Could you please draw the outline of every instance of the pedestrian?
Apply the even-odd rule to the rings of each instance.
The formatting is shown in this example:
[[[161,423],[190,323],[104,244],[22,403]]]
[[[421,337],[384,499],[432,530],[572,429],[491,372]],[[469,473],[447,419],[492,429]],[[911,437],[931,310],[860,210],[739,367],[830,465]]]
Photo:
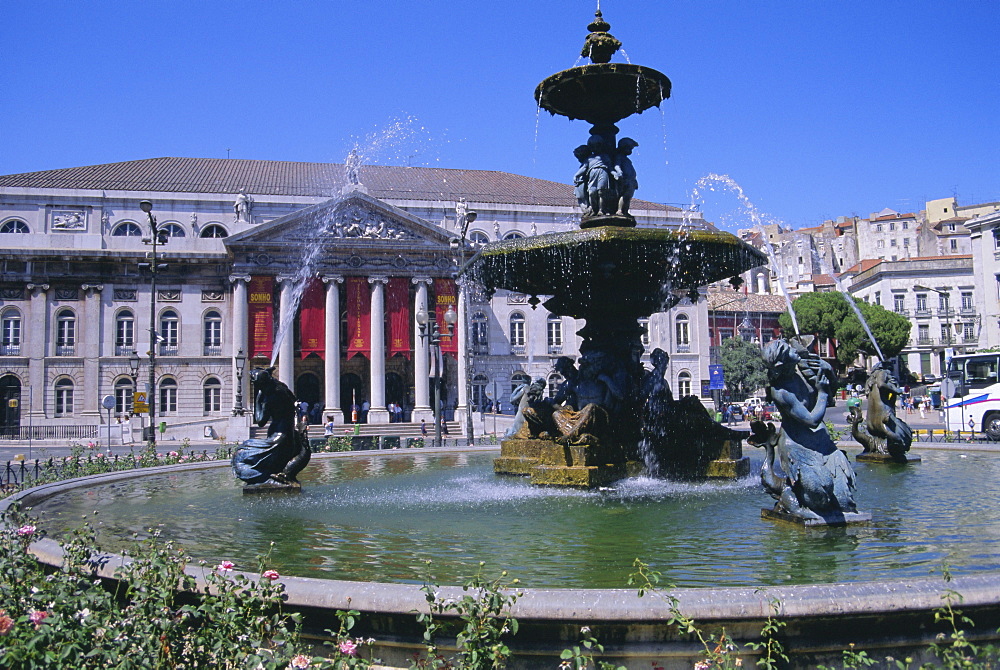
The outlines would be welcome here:
[[[427,436],[427,428],[426,423],[424,419],[421,419],[420,427],[420,431],[422,436]]]
[[[370,408],[370,403],[368,400],[364,400],[361,406],[361,423],[367,423],[368,419],[368,415]]]
[[[387,407],[389,418],[390,423],[395,423],[395,403],[390,402]]]
[[[400,403],[396,403],[395,406],[396,423],[401,423],[403,419],[403,409]]]
[[[334,423],[333,416],[327,416],[327,422],[324,426],[324,437],[328,438],[333,436],[335,424]]]

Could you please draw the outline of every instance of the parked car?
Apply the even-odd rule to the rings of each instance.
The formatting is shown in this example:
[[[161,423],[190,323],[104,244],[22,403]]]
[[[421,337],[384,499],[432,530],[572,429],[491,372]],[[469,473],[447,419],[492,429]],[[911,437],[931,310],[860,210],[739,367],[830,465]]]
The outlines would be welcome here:
[[[779,412],[774,404],[767,404],[762,406],[762,420],[767,421],[780,421],[781,417]]]

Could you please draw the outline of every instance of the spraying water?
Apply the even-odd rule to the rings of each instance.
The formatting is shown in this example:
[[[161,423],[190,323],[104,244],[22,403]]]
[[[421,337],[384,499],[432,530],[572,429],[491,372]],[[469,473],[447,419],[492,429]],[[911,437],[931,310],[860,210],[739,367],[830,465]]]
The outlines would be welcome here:
[[[829,262],[826,258],[819,254],[817,250],[813,247],[812,252],[813,256],[817,261],[823,273],[829,275],[833,280],[838,292],[840,292],[857,317],[869,339],[876,351],[879,360],[884,361],[885,359],[880,347],[855,301],[844,287],[840,279],[834,272]]]
[[[779,289],[787,305],[789,315],[792,321],[794,333],[796,337],[800,334],[796,316],[792,306],[792,302],[787,290],[782,273],[772,246],[768,240],[763,227],[763,215],[746,195],[741,186],[727,175],[720,175],[712,173],[698,180],[692,192],[692,197],[700,199],[702,188],[714,191],[717,185],[724,187],[735,195],[757,230],[760,234],[765,251],[775,272]]]
[[[409,162],[412,157],[420,153],[422,142],[428,137],[427,129],[419,125],[414,117],[408,116],[391,120],[388,125],[367,135],[363,140],[355,140],[347,156],[343,161],[344,167],[343,179],[336,184],[331,207],[327,207],[301,222],[307,237],[314,242],[306,247],[297,270],[289,280],[290,288],[282,290],[279,328],[276,333],[270,366],[275,365],[282,343],[294,324],[294,319],[304,294],[317,274],[317,266],[325,247],[324,240],[336,236],[337,227],[332,219],[339,216],[339,209],[335,206],[351,193],[351,185],[359,183],[358,173],[362,166],[376,162],[387,163]]]

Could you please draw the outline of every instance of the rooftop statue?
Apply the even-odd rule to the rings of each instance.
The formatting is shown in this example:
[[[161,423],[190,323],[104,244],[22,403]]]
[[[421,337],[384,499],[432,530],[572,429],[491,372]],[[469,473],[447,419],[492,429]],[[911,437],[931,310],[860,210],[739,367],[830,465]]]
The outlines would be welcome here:
[[[854,498],[855,475],[846,454],[837,448],[823,422],[829,397],[835,387],[835,377],[831,366],[796,340],[779,339],[766,344],[763,354],[768,369],[769,393],[781,416],[781,427],[776,431],[773,424],[756,421],[751,426],[753,433],[747,441],[766,450],[766,456],[761,472],[761,483],[777,501],[770,513],[765,509],[765,516],[797,520],[812,525],[819,523],[839,524],[869,519],[870,515],[858,515]]]
[[[296,427],[295,414],[295,396],[288,386],[272,377],[274,368],[265,369],[257,368],[250,372],[250,379],[255,395],[253,415],[254,423],[261,427],[270,421],[266,439],[255,438],[247,440],[233,453],[232,464],[234,475],[246,483],[245,492],[249,489],[299,489],[300,485],[295,477],[309,462],[311,455],[307,436]]]

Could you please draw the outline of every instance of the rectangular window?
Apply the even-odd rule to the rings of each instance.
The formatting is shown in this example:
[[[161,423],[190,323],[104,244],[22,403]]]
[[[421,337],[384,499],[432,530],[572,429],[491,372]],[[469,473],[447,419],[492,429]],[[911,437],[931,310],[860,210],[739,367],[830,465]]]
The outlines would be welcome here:
[[[950,325],[942,324],[941,327],[941,340],[943,344],[951,344],[952,342]]]
[[[116,347],[129,348],[133,346],[134,342],[134,321],[131,319],[121,319],[117,321],[116,330]]]
[[[950,250],[954,251],[958,250],[958,241],[957,239],[953,239],[951,240],[950,241]]]
[[[977,341],[976,334],[975,324],[971,323],[964,323],[963,326],[963,340],[966,342],[973,342]]]
[[[973,296],[972,292],[961,292],[961,310],[973,310],[975,306],[973,300]]]
[[[910,243],[910,239],[908,238],[904,238],[903,241],[903,246],[905,247],[909,247]]]
[[[876,224],[875,228],[876,232],[882,232],[883,227],[882,224]]]
[[[562,323],[561,319],[550,319],[547,324],[547,343],[550,348],[557,348],[562,347],[563,342]]]
[[[10,317],[3,320],[2,329],[2,344],[5,346],[19,346],[21,335],[21,318]]]
[[[881,292],[877,290],[874,294],[874,304],[877,305],[881,305]]]
[[[73,346],[75,343],[75,319],[62,319],[58,322],[57,339],[57,346]]]
[[[902,229],[904,230],[908,230],[908,222],[902,222]]]
[[[204,326],[204,343],[206,347],[220,347],[222,338],[221,329],[221,320],[206,320]]]
[[[881,240],[877,240],[876,245],[877,248],[881,249],[885,247],[885,241],[880,239]]]
[[[897,245],[897,240],[894,238],[890,240],[890,247],[896,247]]]
[[[177,386],[161,386],[159,396],[160,403],[157,409],[161,414],[170,413],[175,413],[177,410]]]
[[[894,222],[890,222],[889,225],[889,230],[894,232],[895,228]]]
[[[939,294],[939,310],[943,312],[948,312],[950,308],[950,294],[944,293]]]
[[[918,327],[918,339],[919,343],[928,343],[930,339],[929,330],[929,325],[925,324],[919,324]]]
[[[74,397],[73,386],[63,388],[56,388],[55,395],[55,416],[69,416],[73,414],[73,407]]]
[[[905,296],[901,295],[894,295],[893,299],[894,301],[894,311],[899,313],[904,312]]]
[[[207,414],[211,414],[221,412],[221,386],[210,385],[212,386],[204,386],[204,412]]]
[[[917,311],[927,311],[927,294],[916,294],[916,307]]]

